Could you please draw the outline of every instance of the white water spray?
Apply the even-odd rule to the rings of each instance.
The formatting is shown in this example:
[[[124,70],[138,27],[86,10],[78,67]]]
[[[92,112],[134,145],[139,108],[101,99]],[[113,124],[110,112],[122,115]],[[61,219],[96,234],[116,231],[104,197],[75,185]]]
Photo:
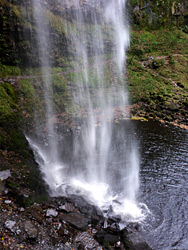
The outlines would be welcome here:
[[[74,137],[72,157],[71,161],[65,165],[63,161],[63,155],[59,156],[60,154],[58,140],[58,135],[55,131],[52,119],[54,112],[53,104],[50,94],[51,89],[50,84],[51,80],[50,75],[50,60],[48,55],[50,35],[48,31],[44,31],[49,28],[45,21],[43,5],[41,4],[42,0],[33,1],[35,20],[37,24],[38,46],[41,63],[44,86],[44,92],[47,117],[46,121],[50,126],[47,133],[48,142],[48,150],[33,139],[28,139],[35,153],[45,180],[49,186],[52,195],[59,196],[74,194],[82,195],[105,211],[111,206],[114,213],[121,215],[124,220],[132,220],[141,218],[142,214],[136,203],[136,196],[139,186],[139,159],[136,145],[132,136],[126,130],[121,128],[117,133],[114,127],[115,108],[119,108],[120,112],[128,103],[128,95],[126,91],[124,78],[125,72],[126,51],[129,46],[129,33],[126,17],[126,0],[92,0],[88,1],[74,0],[58,0],[63,8],[68,8],[73,20],[66,21],[66,34],[69,46],[74,62],[72,69],[75,73],[71,83],[74,87],[72,91],[73,99],[72,107],[77,110],[78,117],[82,117],[85,113],[84,122],[80,123],[81,131],[80,135]]]

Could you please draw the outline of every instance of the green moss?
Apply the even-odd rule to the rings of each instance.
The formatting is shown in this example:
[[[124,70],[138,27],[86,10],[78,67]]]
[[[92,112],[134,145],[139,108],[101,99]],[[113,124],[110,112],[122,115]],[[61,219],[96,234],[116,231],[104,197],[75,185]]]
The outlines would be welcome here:
[[[131,101],[134,103],[142,102],[143,104],[140,108],[141,112],[147,116],[158,117],[167,119],[168,121],[172,121],[176,115],[177,118],[181,115],[186,123],[186,102],[188,86],[188,45],[185,41],[188,39],[188,35],[178,30],[164,30],[148,32],[149,31],[136,32],[138,31],[132,33],[133,40],[131,49],[128,56],[128,79]],[[142,55],[135,55],[135,42],[138,42],[141,50],[144,51]],[[159,45],[156,47],[153,46],[154,42]],[[173,116],[170,115],[173,111]],[[136,114],[137,110],[133,112]]]
[[[54,92],[63,92],[67,90],[67,84],[65,78],[61,75],[53,75],[52,78],[52,83]]]
[[[17,109],[18,107],[16,101],[16,96],[14,88],[8,83],[4,83],[0,85],[0,123],[3,124],[7,124],[16,118],[17,113]]]
[[[165,62],[164,59],[154,59],[152,62],[151,66],[153,66],[151,67],[155,69],[160,67],[164,65]]]
[[[30,98],[32,99],[34,96],[34,92],[35,94],[33,86],[32,87],[30,79],[21,79],[19,82],[21,93],[22,91],[22,95],[27,96],[25,97]]]
[[[22,74],[21,70],[20,68],[15,66],[11,66],[3,65],[0,63],[0,77],[11,76],[18,76]]]
[[[21,10],[20,6],[18,6],[14,4],[10,4],[10,8],[17,18],[21,20],[22,16],[21,14]]]
[[[57,15],[56,15],[50,11],[48,11],[50,10],[46,11],[46,15],[49,21],[52,28],[53,28],[57,31],[58,31],[59,34],[65,34],[66,30],[65,27],[66,21],[61,17]]]
[[[185,0],[155,0],[151,1],[145,0],[135,0],[131,1],[128,1],[128,5],[131,10],[131,15],[132,21],[135,25],[136,28],[149,30],[154,29],[169,28],[174,26],[175,25],[184,27],[187,23],[186,17],[188,10],[188,6]]]

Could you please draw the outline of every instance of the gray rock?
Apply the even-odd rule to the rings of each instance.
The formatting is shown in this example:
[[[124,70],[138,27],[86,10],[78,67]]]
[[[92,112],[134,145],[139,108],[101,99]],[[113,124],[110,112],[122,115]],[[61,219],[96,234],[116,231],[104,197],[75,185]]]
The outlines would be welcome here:
[[[85,249],[102,250],[102,248],[96,240],[87,232],[82,232],[84,233],[79,233],[75,239],[76,244],[77,243],[79,242],[83,244],[85,248]]]
[[[115,243],[119,242],[120,238],[118,235],[109,234],[109,233],[105,235],[104,239],[105,241],[110,243],[110,245],[114,245]]]
[[[58,208],[61,209],[59,210],[66,211],[67,213],[72,212],[76,209],[75,208],[72,203],[66,203]]]
[[[134,249],[141,250],[151,250],[151,249],[139,232],[134,231],[134,232],[128,234],[128,237],[132,243],[132,244],[134,248]]]
[[[7,204],[11,204],[12,201],[10,200],[5,200],[4,203]]]
[[[11,177],[11,175],[10,170],[3,170],[5,171],[0,171],[0,178],[1,182],[3,180],[9,179],[7,178]]]
[[[88,219],[83,216],[82,214],[76,213],[71,213],[67,214],[61,215],[61,219],[64,221],[68,222],[71,225],[77,229],[81,230],[85,230],[87,228],[88,224]]]
[[[8,82],[12,85],[16,84],[16,80],[11,78],[6,81]]]
[[[48,209],[46,213],[46,217],[57,217],[58,213],[56,210],[52,209]]]
[[[36,226],[30,221],[28,220],[29,221],[25,221],[24,223],[24,227],[26,234],[27,232],[28,237],[33,239],[37,238],[38,234],[38,230]]]
[[[22,233],[21,229],[18,228],[16,231],[16,234],[19,235]]]
[[[9,229],[11,232],[14,232],[14,228],[16,224],[16,222],[11,220],[7,220],[5,223],[5,228]]]
[[[105,231],[98,231],[95,236],[96,239],[99,243],[104,244],[102,243],[107,242],[111,245],[113,245],[120,241],[120,236],[115,234],[108,233]]]

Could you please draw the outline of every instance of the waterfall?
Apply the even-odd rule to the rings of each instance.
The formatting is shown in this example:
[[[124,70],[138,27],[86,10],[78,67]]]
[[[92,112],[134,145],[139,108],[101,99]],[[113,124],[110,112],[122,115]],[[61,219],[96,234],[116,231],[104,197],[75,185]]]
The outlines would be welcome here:
[[[75,194],[82,195],[105,211],[111,206],[113,213],[120,214],[123,220],[139,219],[142,215],[136,201],[136,195],[139,188],[139,156],[132,126],[129,121],[126,126],[115,125],[114,121],[117,117],[122,119],[128,117],[125,107],[129,104],[125,75],[126,52],[129,46],[129,34],[128,21],[126,17],[126,0],[57,0],[58,5],[71,16],[71,20],[67,19],[64,20],[67,48],[70,54],[70,64],[73,75],[70,80],[72,97],[72,109],[78,121],[77,133],[72,134],[73,142],[70,160],[65,162],[62,147],[66,147],[68,138],[64,136],[60,144],[61,131],[57,130],[53,122],[56,112],[52,97],[53,93],[51,82],[52,66],[49,52],[51,48],[49,23],[45,14],[45,5],[43,0],[33,0],[33,14],[37,29],[38,47],[42,75],[45,111],[46,115],[45,121],[47,128],[41,144],[41,136],[40,141],[35,138],[28,136],[29,143],[33,149],[45,180],[49,187],[52,196],[59,196]],[[38,125],[36,120],[36,132]],[[38,134],[42,132],[38,129]]]

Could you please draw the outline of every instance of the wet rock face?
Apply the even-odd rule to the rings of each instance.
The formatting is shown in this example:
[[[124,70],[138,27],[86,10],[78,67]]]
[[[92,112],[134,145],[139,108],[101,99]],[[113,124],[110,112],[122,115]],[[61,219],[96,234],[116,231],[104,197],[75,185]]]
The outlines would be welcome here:
[[[128,5],[131,11],[131,14],[132,22],[141,28],[144,27],[154,28],[169,27],[174,25],[177,26],[182,26],[182,27],[186,26],[188,13],[188,4],[186,0],[160,1],[153,1],[140,0],[136,1],[129,1]]]

